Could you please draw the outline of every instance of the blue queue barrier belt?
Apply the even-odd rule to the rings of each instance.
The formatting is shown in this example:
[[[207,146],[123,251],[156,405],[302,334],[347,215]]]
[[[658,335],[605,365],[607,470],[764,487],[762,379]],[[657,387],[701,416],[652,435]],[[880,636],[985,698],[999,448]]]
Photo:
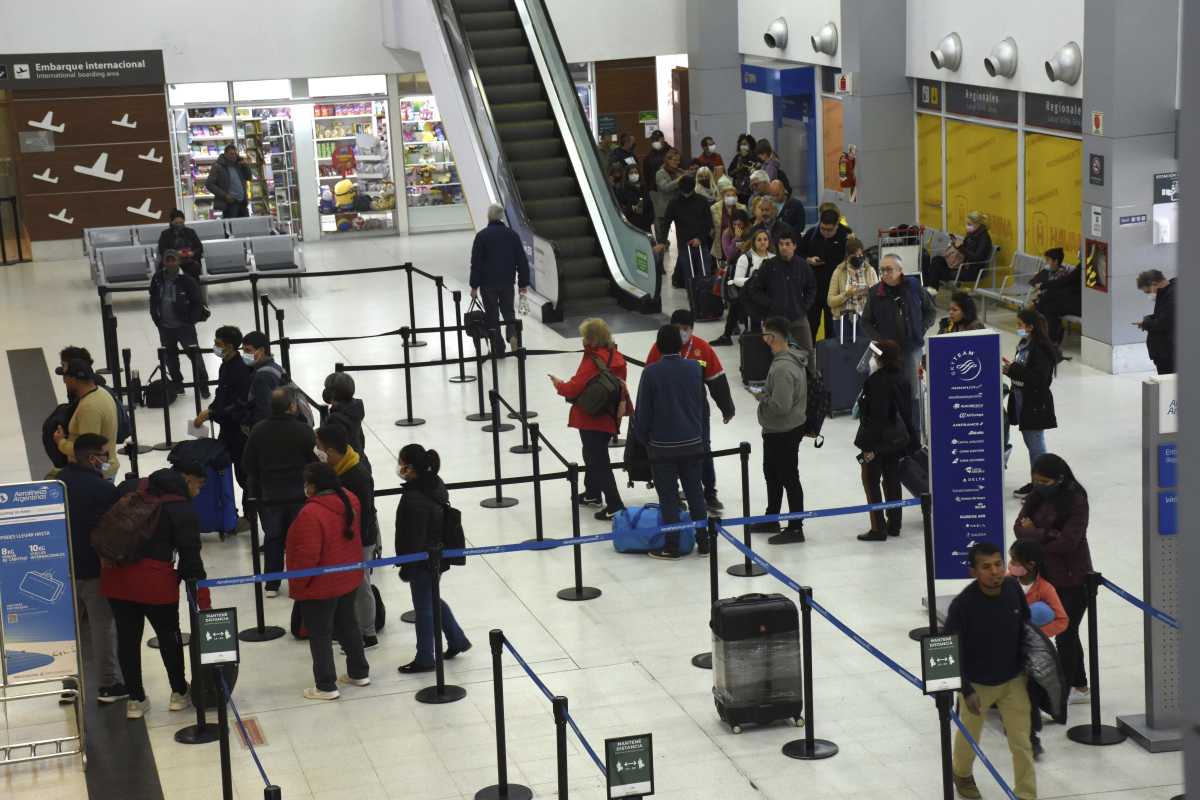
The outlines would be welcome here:
[[[1152,606],[1121,588],[1107,579],[1102,577],[1101,584],[1148,615],[1174,629],[1180,629],[1180,622],[1170,615]]]
[[[823,509],[782,514],[730,518],[721,520],[724,526],[739,526],[757,524],[769,522],[780,522],[811,519],[844,515],[860,514],[906,507],[919,506],[921,502],[919,498],[911,498],[902,500],[879,503]]]
[[[224,695],[234,715],[243,740],[249,749],[253,760],[266,787],[272,785],[259,758],[252,740],[247,731],[233,698],[231,689],[226,681],[223,672],[217,672],[224,687]]]
[[[971,746],[973,750],[1008,798],[1012,800],[1021,800],[1016,795],[985,754],[977,742],[970,734],[961,720],[957,712],[952,709],[949,715],[951,719],[959,729],[961,734]]]
[[[428,553],[419,553],[409,555],[311,568],[306,569],[208,579],[196,581],[197,588],[213,588],[260,582],[275,581],[353,571],[422,561],[428,559]]]

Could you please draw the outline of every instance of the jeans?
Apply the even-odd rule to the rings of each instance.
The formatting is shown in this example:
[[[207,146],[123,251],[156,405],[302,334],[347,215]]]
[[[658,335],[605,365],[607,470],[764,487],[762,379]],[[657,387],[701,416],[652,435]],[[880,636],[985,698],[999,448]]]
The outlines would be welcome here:
[[[338,597],[325,599],[298,600],[297,605],[308,632],[308,639],[316,689],[328,692],[337,690],[337,674],[332,645],[332,641],[335,636],[346,653],[348,676],[355,679],[367,678],[369,674],[369,665],[365,657],[362,639],[354,609],[356,591]]]
[[[1021,432],[1029,454],[1031,468],[1038,458],[1047,452],[1047,447],[1045,441],[1045,431],[1041,430],[1025,430]]]
[[[86,616],[92,640],[91,659],[96,664],[98,687],[107,687],[123,683],[117,655],[117,636],[110,602],[100,594],[100,578],[76,579],[74,584],[81,617]]]
[[[904,357],[905,379],[908,383],[912,400],[912,406],[911,419],[913,427],[912,434],[920,440],[925,424],[918,373],[924,357],[924,345],[922,344],[912,349],[904,351]]]
[[[1088,589],[1084,586],[1077,587],[1056,587],[1060,600],[1069,619],[1068,627],[1055,638],[1064,674],[1071,687],[1084,688],[1088,686],[1084,663],[1084,649],[1079,636],[1079,630],[1088,606]]]
[[[187,325],[176,328],[158,326],[161,345],[165,350],[165,365],[171,381],[177,384],[183,384],[183,379],[180,367],[179,351],[181,347],[196,347],[198,343],[195,325]],[[192,361],[194,382],[201,384],[202,393],[208,393],[208,376],[203,360],[203,353],[198,352]]]
[[[434,665],[435,659],[435,633],[433,599],[433,573],[426,565],[412,571],[408,580],[416,618],[417,649],[415,662],[424,666]],[[468,645],[469,641],[462,630],[448,604],[442,599],[441,604],[441,626],[446,642],[450,647],[461,650]],[[440,647],[440,636],[436,646]]]
[[[506,340],[516,336],[514,297],[515,291],[513,285],[501,287],[484,287],[479,290],[486,317],[486,326],[492,333],[492,346],[494,354],[503,354],[506,350]],[[502,315],[505,322],[505,330],[502,337],[500,333],[500,319]]]
[[[705,520],[707,516],[702,480],[703,465],[701,457],[693,456],[678,460],[652,464],[652,473],[660,506],[661,520],[664,524],[680,522],[678,486],[681,485],[688,504],[690,520]],[[664,550],[668,552],[679,552],[679,532],[673,531],[665,534]],[[650,452],[651,459],[662,458],[661,454]],[[698,530],[697,537],[707,536],[706,532]]]
[[[371,583],[371,575],[374,570],[366,569],[363,573],[363,581],[355,593],[355,614],[362,636],[376,636],[375,617],[375,598]],[[378,557],[378,545],[363,546],[363,560],[368,561]]]
[[[240,201],[227,201],[221,217],[224,219],[249,216],[248,201],[244,199]]]
[[[180,629],[178,604],[149,605],[110,598],[109,603],[116,626],[118,657],[125,684],[131,700],[142,701],[146,699],[142,676],[141,651],[145,620],[149,621],[159,641],[159,652],[167,672],[172,691],[179,694],[187,694],[188,688],[184,668],[184,660]]]
[[[623,507],[614,473],[611,466],[609,451],[610,434],[602,431],[588,430],[579,430],[585,467],[584,482],[584,495],[590,498],[599,498],[603,500],[607,509],[614,510]]]
[[[723,332],[724,336],[732,337],[738,334],[743,326],[748,329],[749,323],[746,318],[746,314],[742,305],[740,299],[729,301],[726,322]]]
[[[869,504],[901,500],[900,462],[901,453],[877,454],[871,461],[862,464],[861,472],[866,498]],[[898,536],[902,520],[902,508],[892,508],[885,512],[877,511],[870,512],[871,530],[877,532],[885,531]]]
[[[692,280],[697,277],[710,274],[712,270],[711,255],[705,248],[703,243],[698,247],[687,246],[686,242],[682,242],[676,258],[675,271],[682,278],[681,285],[690,287]],[[679,279],[674,279],[679,283]]]
[[[257,508],[262,534],[263,567],[266,573],[282,572],[284,568],[284,557],[287,532],[303,504],[287,505],[264,505]],[[266,581],[264,587],[267,590],[276,591],[280,588],[281,580]]]
[[[1022,673],[1006,683],[995,685],[975,683],[973,687],[979,698],[981,711],[985,713],[994,705],[998,706],[1012,758],[1015,780],[1014,791],[1019,800],[1035,800],[1037,796],[1036,777],[1030,734],[1031,713],[1026,674]],[[955,734],[953,754],[953,773],[959,777],[967,777],[972,775],[975,752],[960,731]],[[984,717],[973,713],[964,702],[959,702],[959,715],[964,726],[978,743],[984,724]]]
[[[766,515],[781,514],[783,495],[787,494],[789,513],[804,511],[804,495],[798,469],[798,453],[803,434],[800,427],[789,431],[775,432],[763,432],[763,471],[767,489],[767,500]],[[791,521],[788,527],[802,527],[802,521]]]

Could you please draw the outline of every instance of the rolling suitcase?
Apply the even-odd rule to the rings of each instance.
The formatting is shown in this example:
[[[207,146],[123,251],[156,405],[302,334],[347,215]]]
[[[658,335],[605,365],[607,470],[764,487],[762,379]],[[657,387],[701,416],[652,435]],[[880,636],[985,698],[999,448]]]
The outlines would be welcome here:
[[[719,320],[723,313],[723,304],[719,294],[719,280],[708,273],[707,266],[702,248],[687,246],[686,251],[688,256],[689,274],[686,278],[686,283],[691,309],[696,321],[710,321]]]
[[[869,344],[868,337],[858,337],[858,315],[842,315],[838,339],[827,337],[816,345],[817,364],[831,397],[831,415],[850,413],[867,376],[859,372],[857,368]],[[846,317],[851,316],[851,331],[846,331]]]
[[[769,347],[763,340],[762,334],[758,332],[750,332],[741,335],[738,340],[740,357],[740,369],[743,385],[760,384],[766,381],[767,375],[773,355]]]
[[[714,700],[720,717],[737,734],[746,723],[765,724],[781,719],[789,719],[796,725],[802,724],[803,702],[798,610],[791,600],[779,594],[748,594],[733,598],[719,599],[712,609]]]
[[[168,463],[175,464],[186,461],[195,461],[206,468],[206,480],[199,493],[191,500],[199,519],[201,532],[218,532],[223,539],[228,534],[232,534],[237,529],[237,510],[233,489],[233,467],[232,462],[223,444],[217,440],[208,437],[180,442],[173,447],[168,456]]]

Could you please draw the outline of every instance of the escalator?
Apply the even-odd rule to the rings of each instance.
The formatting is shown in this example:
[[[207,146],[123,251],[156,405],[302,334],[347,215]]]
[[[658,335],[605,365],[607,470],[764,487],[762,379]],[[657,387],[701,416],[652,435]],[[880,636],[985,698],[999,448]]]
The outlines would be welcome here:
[[[454,55],[476,81],[464,76],[463,87],[483,113],[473,115],[486,153],[489,139],[497,151],[488,165],[511,226],[526,239],[544,283],[554,285],[552,294],[535,284],[535,291],[551,297],[553,308],[542,314],[547,321],[598,313],[616,304],[643,311],[658,311],[659,284],[648,236],[625,221],[607,186],[604,166],[598,159],[592,138],[543,0],[440,0],[448,41],[462,50]]]

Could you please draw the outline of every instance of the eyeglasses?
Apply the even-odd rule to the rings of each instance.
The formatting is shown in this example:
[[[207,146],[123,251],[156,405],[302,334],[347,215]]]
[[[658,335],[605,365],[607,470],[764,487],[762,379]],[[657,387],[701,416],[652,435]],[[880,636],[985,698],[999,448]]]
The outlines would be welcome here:
[[[884,267],[879,271],[883,274],[896,274],[901,273],[899,269],[892,267]]]

